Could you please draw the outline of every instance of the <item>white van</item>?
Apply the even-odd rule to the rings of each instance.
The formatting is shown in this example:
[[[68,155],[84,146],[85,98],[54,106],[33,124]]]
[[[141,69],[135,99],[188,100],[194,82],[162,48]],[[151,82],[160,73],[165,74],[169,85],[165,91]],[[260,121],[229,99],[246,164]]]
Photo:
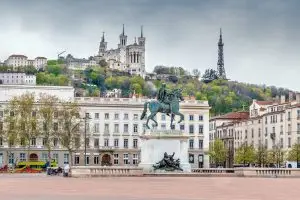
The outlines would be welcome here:
[[[297,168],[297,162],[293,161],[287,161],[285,165],[286,168]]]

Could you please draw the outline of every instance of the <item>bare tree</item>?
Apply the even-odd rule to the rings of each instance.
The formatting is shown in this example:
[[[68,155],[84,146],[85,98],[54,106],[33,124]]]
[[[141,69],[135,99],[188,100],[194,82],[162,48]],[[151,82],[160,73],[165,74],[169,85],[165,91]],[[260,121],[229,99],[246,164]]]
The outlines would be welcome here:
[[[48,161],[51,161],[51,150],[55,147],[58,142],[57,134],[56,133],[58,130],[58,124],[57,120],[58,116],[58,106],[59,100],[56,96],[44,94],[40,95],[39,103],[38,116],[41,121],[39,124],[41,127],[40,126],[41,133],[43,137],[43,141],[44,145],[47,149],[48,153]]]
[[[10,115],[7,121],[9,125],[9,132],[12,136],[12,138],[19,138],[21,142],[21,145],[26,147],[27,149],[27,159],[29,160],[30,149],[31,145],[35,145],[36,139],[39,134],[39,132],[37,129],[37,117],[33,113],[34,108],[35,104],[35,100],[34,95],[30,93],[27,93],[20,96],[14,97],[12,99],[9,103],[8,108]]]
[[[80,124],[81,122],[79,112],[80,110],[77,104],[72,102],[64,102],[59,108],[59,114],[58,118],[60,123],[60,129],[57,133],[57,138],[58,136],[61,145],[65,148],[66,148],[69,153],[70,158],[70,162],[69,165],[71,166],[73,163],[73,152],[77,150],[80,146]]]

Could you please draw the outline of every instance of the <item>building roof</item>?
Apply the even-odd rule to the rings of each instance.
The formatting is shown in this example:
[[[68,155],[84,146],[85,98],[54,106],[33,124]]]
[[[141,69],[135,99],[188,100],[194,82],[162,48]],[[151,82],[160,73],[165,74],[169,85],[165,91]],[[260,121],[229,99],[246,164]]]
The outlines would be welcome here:
[[[48,59],[45,57],[37,57],[34,59]]]
[[[237,120],[248,119],[249,117],[249,112],[243,111],[239,112],[231,112],[224,115],[218,116],[211,118],[212,119],[222,119]]]
[[[275,102],[271,101],[257,101],[255,102],[259,105],[271,105]]]
[[[9,56],[10,57],[20,57],[27,58],[27,56],[23,55],[14,54]]]

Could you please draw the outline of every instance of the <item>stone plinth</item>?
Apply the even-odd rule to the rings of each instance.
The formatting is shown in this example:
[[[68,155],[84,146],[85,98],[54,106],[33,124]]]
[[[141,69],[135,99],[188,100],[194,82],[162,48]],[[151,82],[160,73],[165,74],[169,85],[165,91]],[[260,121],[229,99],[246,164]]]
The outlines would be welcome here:
[[[75,166],[71,167],[71,176],[74,177],[92,177],[111,176],[142,176],[143,174],[142,168],[136,167],[116,166],[107,166],[109,167],[103,166]]]
[[[141,140],[141,161],[139,167],[143,168],[144,173],[154,173],[153,165],[162,160],[165,152],[169,155],[175,153],[174,158],[175,160],[179,158],[180,160],[180,165],[184,172],[191,172],[191,167],[189,163],[188,156],[188,140],[189,136],[180,131],[172,130],[153,130],[145,133],[144,135],[140,136]],[[162,173],[161,170],[157,170],[156,173]]]

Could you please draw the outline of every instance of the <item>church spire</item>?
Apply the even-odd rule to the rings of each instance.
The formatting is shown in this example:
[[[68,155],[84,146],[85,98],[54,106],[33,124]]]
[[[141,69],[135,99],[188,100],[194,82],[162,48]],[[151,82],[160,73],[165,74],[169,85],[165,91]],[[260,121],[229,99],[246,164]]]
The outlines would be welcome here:
[[[124,25],[123,23],[123,29],[122,34],[124,37],[125,33],[125,30]]]
[[[141,38],[143,38],[143,24],[141,27]]]
[[[105,42],[104,32],[105,33],[104,31],[102,37],[101,42]]]

